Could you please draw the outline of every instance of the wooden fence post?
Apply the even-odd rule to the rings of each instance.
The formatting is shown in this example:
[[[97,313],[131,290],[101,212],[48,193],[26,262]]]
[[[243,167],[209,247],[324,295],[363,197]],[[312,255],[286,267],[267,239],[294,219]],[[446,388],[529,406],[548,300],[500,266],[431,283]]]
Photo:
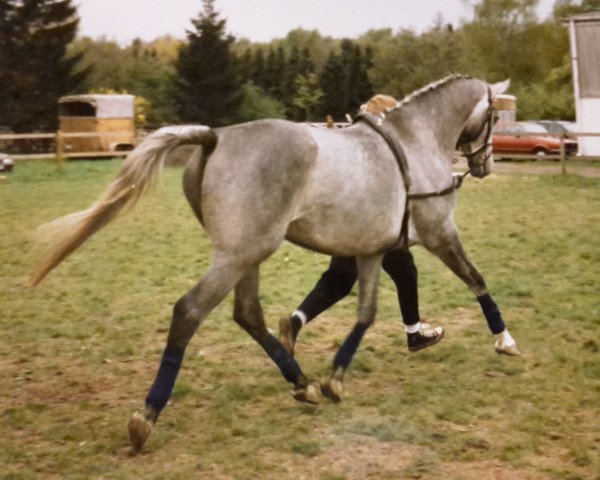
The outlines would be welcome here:
[[[565,135],[563,132],[560,137],[560,152],[561,172],[564,176],[565,175],[567,174],[566,165],[566,158],[565,139]]]
[[[55,137],[56,155],[57,168],[62,170],[63,164],[64,141],[64,139],[61,130],[57,130]]]

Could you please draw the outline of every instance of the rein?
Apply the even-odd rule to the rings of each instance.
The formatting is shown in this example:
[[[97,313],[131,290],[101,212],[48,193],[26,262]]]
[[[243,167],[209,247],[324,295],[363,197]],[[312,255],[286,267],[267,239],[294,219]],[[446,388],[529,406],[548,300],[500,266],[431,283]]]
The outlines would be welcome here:
[[[400,145],[394,138],[390,132],[382,125],[379,118],[369,113],[364,112],[357,115],[354,123],[361,121],[365,123],[375,131],[385,140],[393,154],[400,169],[403,181],[407,194],[407,199],[422,199],[440,196],[444,196],[453,192],[461,187],[464,179],[470,172],[468,171],[462,174],[453,175],[452,184],[446,188],[432,192],[420,193],[410,193],[411,180],[409,168],[405,153]]]
[[[422,193],[410,193],[411,180],[409,168],[405,153],[401,146],[381,123],[381,119],[376,117],[372,114],[364,112],[356,116],[354,123],[361,121],[365,123],[370,127],[385,140],[393,154],[400,169],[401,175],[407,194],[407,200],[405,204],[403,219],[399,235],[399,239],[404,248],[408,250],[408,224],[410,212],[409,207],[409,200],[413,200],[444,196],[449,194],[460,188],[464,179],[469,174],[469,170],[463,174],[453,175],[452,184],[448,187],[438,191]]]

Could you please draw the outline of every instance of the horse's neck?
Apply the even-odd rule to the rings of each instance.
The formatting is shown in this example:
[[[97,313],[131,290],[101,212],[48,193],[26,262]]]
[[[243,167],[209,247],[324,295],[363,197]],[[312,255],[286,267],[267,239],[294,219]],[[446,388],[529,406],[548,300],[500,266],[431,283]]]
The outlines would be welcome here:
[[[450,176],[452,171],[452,161],[458,138],[475,104],[476,88],[472,85],[447,85],[438,91],[428,92],[386,113],[386,120],[397,133],[400,142],[406,154],[408,164],[414,178],[426,188],[437,188],[439,182],[447,181],[446,177]]]
[[[452,92],[448,92],[448,87],[443,94],[435,91],[424,95],[388,112],[387,118],[398,131],[401,139],[408,138],[415,142],[428,143],[434,139],[437,144],[451,154],[454,150],[459,136],[475,105],[474,101],[465,102],[465,98]],[[474,97],[470,91],[468,97]]]

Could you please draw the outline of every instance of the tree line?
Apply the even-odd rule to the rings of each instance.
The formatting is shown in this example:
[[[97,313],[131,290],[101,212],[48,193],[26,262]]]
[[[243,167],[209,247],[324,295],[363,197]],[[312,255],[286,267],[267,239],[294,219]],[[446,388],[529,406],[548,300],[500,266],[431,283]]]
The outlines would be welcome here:
[[[323,121],[327,114],[340,121],[376,92],[401,98],[417,88],[451,73],[469,74],[492,82],[512,78],[511,92],[518,97],[519,118],[575,118],[568,34],[563,19],[573,14],[600,10],[600,0],[556,0],[551,18],[540,21],[534,12],[539,0],[480,0],[473,4],[472,18],[457,25],[446,24],[440,19],[424,32],[386,29],[372,30],[354,39],[337,39],[322,35],[316,30],[293,29],[286,37],[263,44],[235,38],[227,32],[227,21],[217,10],[218,0],[201,0],[197,17],[193,18],[185,40],[162,36],[151,43],[135,40],[125,47],[104,39],[77,38],[78,15],[73,0],[3,0],[0,4],[0,129],[16,131],[51,131],[57,127],[56,103],[59,97],[66,94],[96,92],[125,92],[137,95],[141,114],[137,117],[149,127],[178,122],[192,122],[218,126],[265,117],[290,119],[298,121]]]

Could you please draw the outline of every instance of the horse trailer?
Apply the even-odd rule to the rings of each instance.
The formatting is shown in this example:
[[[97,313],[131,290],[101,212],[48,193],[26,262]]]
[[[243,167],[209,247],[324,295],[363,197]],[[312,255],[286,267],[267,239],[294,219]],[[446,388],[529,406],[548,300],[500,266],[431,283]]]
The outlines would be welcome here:
[[[106,152],[131,150],[134,145],[134,135],[135,131],[134,122],[134,95],[125,95],[89,94],[87,95],[73,95],[60,97],[58,105],[60,132],[64,134],[73,134],[78,133],[99,135],[85,135],[79,136],[65,135],[65,151],[70,152]]]

